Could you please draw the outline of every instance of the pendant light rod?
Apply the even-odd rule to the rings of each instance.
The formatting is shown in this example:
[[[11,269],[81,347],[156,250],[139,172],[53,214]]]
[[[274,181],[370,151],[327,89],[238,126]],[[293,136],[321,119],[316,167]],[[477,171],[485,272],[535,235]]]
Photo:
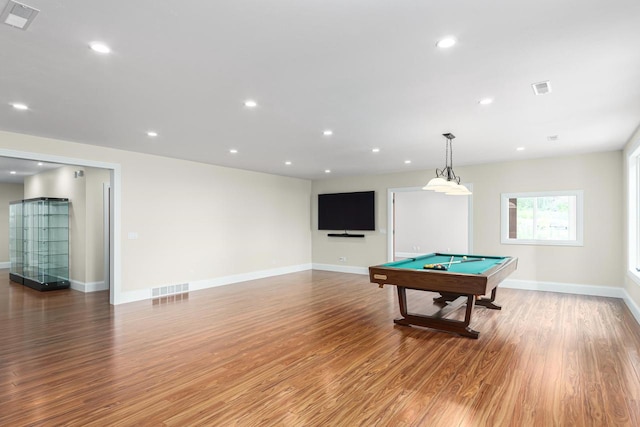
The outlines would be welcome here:
[[[453,170],[452,153],[452,140],[456,137],[451,133],[446,133],[442,135],[446,138],[445,167],[441,170],[436,168],[436,177],[444,177],[448,181],[452,181],[459,185],[460,181],[460,178],[456,176]]]

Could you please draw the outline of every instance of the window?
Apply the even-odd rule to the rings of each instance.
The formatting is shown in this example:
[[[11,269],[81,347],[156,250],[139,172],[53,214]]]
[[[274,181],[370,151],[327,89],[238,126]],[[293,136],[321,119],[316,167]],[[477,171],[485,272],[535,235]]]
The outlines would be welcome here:
[[[501,197],[501,243],[507,244],[554,245],[583,246],[583,228],[582,219],[583,191],[577,191],[565,191],[530,193],[503,193]]]

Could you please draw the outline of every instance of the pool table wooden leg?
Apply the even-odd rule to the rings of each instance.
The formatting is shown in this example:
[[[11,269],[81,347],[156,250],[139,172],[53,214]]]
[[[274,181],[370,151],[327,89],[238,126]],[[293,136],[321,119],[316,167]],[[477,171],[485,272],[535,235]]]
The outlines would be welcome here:
[[[407,312],[406,288],[400,286],[396,286],[398,295],[399,306],[401,315],[404,317],[406,317],[408,313]]]
[[[474,330],[469,327],[474,306],[475,300],[475,295],[462,295],[453,305],[446,307],[431,316],[411,313],[407,312],[406,288],[397,285],[399,306],[402,317],[394,320],[394,323],[405,326],[420,326],[438,330],[456,333],[460,335],[476,339],[479,337],[479,332]],[[466,298],[466,308],[464,321],[446,319],[445,316],[451,313],[458,307],[465,303],[464,298]]]
[[[496,287],[492,290],[490,298],[479,298],[476,300],[476,304],[487,308],[492,309],[501,310],[502,307],[494,302],[496,297],[497,287]]]

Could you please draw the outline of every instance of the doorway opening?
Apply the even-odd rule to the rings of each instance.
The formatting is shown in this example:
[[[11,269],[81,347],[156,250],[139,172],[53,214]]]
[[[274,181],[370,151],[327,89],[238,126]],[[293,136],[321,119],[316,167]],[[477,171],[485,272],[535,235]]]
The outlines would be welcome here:
[[[464,254],[473,252],[473,240],[472,196],[451,196],[424,190],[420,187],[406,187],[388,189],[388,225],[387,258],[388,262],[434,252],[453,253],[459,253]],[[468,188],[472,188],[471,184],[465,184]]]
[[[107,239],[102,246],[107,250],[104,255],[105,271],[103,289],[109,288],[109,303],[113,305],[118,304],[121,299],[121,277],[119,228],[120,230],[120,190],[121,176],[119,164],[110,163],[45,154],[3,149],[0,148],[0,157],[23,160],[38,161],[58,164],[62,166],[73,166],[103,169],[108,171],[109,190],[108,199],[104,199],[104,194],[98,195],[99,199],[108,201],[108,217],[102,208],[102,217],[100,221],[108,230],[104,235]],[[77,173],[76,177],[83,176]]]

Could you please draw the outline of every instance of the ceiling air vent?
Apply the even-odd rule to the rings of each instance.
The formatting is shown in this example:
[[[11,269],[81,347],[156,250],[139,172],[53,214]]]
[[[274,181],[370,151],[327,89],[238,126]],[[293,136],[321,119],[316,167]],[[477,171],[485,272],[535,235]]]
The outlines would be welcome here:
[[[26,30],[38,13],[39,10],[23,4],[10,0],[0,16],[0,19],[6,24],[19,29]]]
[[[545,81],[541,82],[532,84],[532,87],[536,95],[542,95],[547,94],[551,92],[551,88],[550,81]]]

